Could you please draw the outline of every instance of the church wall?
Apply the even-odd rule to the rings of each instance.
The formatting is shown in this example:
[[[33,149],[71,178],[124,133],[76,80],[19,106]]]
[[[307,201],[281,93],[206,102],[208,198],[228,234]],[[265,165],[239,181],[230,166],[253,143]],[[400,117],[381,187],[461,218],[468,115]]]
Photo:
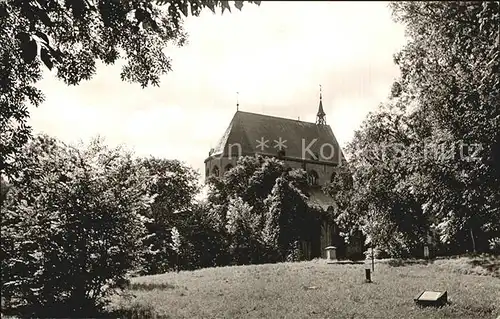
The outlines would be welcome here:
[[[229,164],[233,166],[233,167],[236,165],[237,159],[236,157],[230,158],[226,157],[222,157],[220,158],[216,156],[209,159],[208,160],[205,164],[205,177],[207,177],[206,172],[207,168],[209,172],[211,175],[215,167],[217,167],[219,171],[219,176],[223,176],[223,175],[226,171],[226,166]]]
[[[286,164],[293,169],[304,169],[308,172],[313,169],[318,175],[318,185],[324,185],[330,181],[333,172],[337,172],[340,168],[332,165],[327,165],[320,163],[315,163],[295,161],[285,159]],[[222,176],[226,171],[226,166],[230,164],[235,167],[238,159],[237,157],[228,158],[228,157],[216,157],[209,158],[205,164],[205,178],[206,176],[206,169],[211,175],[215,167],[217,167],[219,171],[219,176]]]
[[[338,171],[338,168],[334,166],[322,164],[318,163],[319,164],[313,163],[306,163],[305,165],[305,169],[308,173],[311,169],[317,172],[319,178],[318,183],[320,185],[324,185],[329,182],[331,181],[331,177],[332,173]]]
[[[215,157],[211,158],[205,163],[205,176],[208,177],[209,175],[213,175],[213,172],[214,170],[216,166],[219,171],[219,177],[221,170],[222,158],[218,158]],[[207,168],[208,170],[208,176],[207,173]]]
[[[294,169],[303,169],[307,171],[313,170],[317,173],[319,178],[318,183],[319,185],[323,185],[330,181],[332,173],[338,171],[339,169],[338,167],[331,165],[327,165],[319,163],[308,163],[296,161],[289,161],[285,160],[286,164],[290,167]]]
[[[289,161],[285,160],[286,166],[287,164],[290,168],[295,169],[299,169],[303,167],[303,164],[301,162],[293,161]]]

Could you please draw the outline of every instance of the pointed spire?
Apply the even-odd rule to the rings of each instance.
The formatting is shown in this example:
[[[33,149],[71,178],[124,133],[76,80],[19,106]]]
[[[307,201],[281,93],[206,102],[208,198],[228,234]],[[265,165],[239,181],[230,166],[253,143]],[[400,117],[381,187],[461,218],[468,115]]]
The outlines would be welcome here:
[[[237,102],[236,107],[237,105],[237,111],[239,111],[239,92],[236,92],[237,96]]]
[[[319,125],[325,125],[326,123],[326,122],[325,118],[326,114],[324,111],[322,103],[322,87],[320,84],[320,96],[319,107],[317,115],[316,124]]]

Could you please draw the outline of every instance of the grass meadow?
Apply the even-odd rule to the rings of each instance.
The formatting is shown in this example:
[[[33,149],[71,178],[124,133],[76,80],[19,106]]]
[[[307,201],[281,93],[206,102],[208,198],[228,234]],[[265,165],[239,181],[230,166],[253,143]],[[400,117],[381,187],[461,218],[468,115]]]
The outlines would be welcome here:
[[[137,317],[170,318],[367,318],[426,318],[478,318],[494,319],[500,317],[500,257],[488,259],[477,259],[463,258],[440,260],[429,263],[421,261],[407,262],[392,260],[377,261],[373,275],[373,283],[364,283],[364,264],[326,264],[324,260],[304,262],[212,268],[183,272],[133,278],[129,290],[136,296],[132,299],[120,297],[114,300],[114,308],[133,310]],[[417,307],[412,299],[424,290],[447,290],[449,305],[438,309]]]

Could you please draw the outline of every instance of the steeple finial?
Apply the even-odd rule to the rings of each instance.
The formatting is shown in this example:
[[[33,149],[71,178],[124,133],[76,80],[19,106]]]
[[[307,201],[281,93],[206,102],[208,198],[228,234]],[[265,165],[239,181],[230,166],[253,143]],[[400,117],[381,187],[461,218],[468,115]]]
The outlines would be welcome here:
[[[320,96],[319,107],[317,115],[316,124],[319,125],[326,125],[326,121],[325,118],[326,114],[323,109],[322,100],[322,87],[320,84]]]
[[[239,111],[239,92],[236,92],[237,96],[237,102],[236,107],[237,105],[237,111]]]

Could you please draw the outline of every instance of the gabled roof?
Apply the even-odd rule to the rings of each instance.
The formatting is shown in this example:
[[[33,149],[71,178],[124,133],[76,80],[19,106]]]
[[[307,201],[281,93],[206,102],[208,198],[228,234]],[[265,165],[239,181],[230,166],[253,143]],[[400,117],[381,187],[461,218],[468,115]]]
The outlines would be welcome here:
[[[241,155],[257,154],[277,156],[279,149],[277,143],[281,139],[286,147],[283,148],[286,157],[290,158],[311,160],[313,158],[307,149],[311,151],[311,153],[319,155],[319,160],[335,163],[338,163],[340,158],[343,158],[343,154],[330,126],[326,125],[318,125],[313,123],[241,111],[237,111],[225,133],[213,151],[211,155],[218,155],[229,156],[230,147],[232,156],[238,156],[238,147],[233,145],[241,145]],[[261,140],[268,141],[263,149],[258,145]],[[334,157],[329,159],[331,153],[332,147],[334,151]],[[324,158],[321,154],[321,149],[322,145]]]

